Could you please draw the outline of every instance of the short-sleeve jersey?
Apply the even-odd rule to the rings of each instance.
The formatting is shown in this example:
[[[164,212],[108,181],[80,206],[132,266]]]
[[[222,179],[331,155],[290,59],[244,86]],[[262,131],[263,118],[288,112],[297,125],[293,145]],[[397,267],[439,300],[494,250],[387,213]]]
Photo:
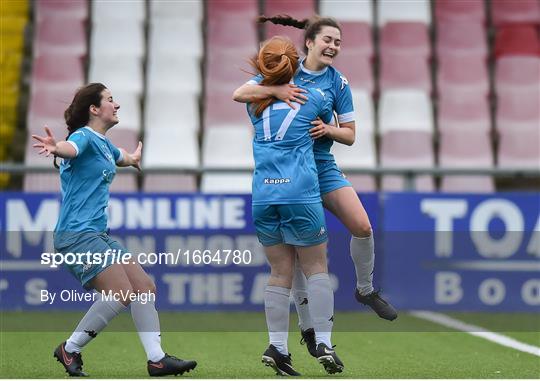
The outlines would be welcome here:
[[[109,187],[116,173],[116,164],[122,160],[122,153],[108,138],[88,127],[83,127],[71,134],[67,141],[74,147],[77,153],[75,158],[63,159],[60,168],[62,199],[59,218],[54,232],[86,232],[90,231],[101,232],[105,231],[107,227],[106,209],[109,201]]]
[[[333,67],[329,66],[320,71],[312,71],[305,68],[302,61],[293,79],[294,84],[307,88],[319,88],[325,93],[327,98],[332,104],[333,109],[337,114],[339,123],[345,123],[354,121],[354,109],[351,91],[346,77]],[[316,161],[322,161],[335,160],[330,151],[334,140],[324,137],[315,140],[314,149],[314,153]],[[263,77],[258,76],[251,79],[248,83],[259,84]]]
[[[255,130],[253,142],[253,151],[255,162],[255,168],[253,177],[252,192],[253,205],[304,204],[320,202],[320,195],[317,172],[313,151],[313,140],[310,136],[309,129],[313,127],[310,123],[318,117],[327,123],[331,122],[333,116],[331,103],[327,99],[323,90],[312,88],[308,90],[309,101],[305,105],[295,104],[295,111],[285,103],[280,101],[275,102],[265,109],[259,117],[255,116],[251,104],[247,105],[248,113]]]

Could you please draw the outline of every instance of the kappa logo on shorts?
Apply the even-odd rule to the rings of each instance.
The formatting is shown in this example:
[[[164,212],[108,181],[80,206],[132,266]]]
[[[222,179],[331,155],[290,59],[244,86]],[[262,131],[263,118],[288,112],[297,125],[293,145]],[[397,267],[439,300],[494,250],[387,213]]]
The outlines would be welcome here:
[[[82,271],[85,272],[91,268],[92,264],[89,262],[88,262],[84,264],[82,268]]]
[[[320,229],[320,230],[317,236],[319,236],[319,237],[325,234],[326,232],[326,230],[324,226],[323,225]]]

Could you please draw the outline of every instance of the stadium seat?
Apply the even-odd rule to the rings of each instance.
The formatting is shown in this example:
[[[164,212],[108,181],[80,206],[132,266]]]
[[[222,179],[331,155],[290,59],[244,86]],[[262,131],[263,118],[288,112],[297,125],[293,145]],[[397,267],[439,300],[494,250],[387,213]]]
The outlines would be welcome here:
[[[83,68],[83,63],[80,57],[73,55],[51,55],[47,54],[34,59],[31,83],[33,91],[37,91],[41,90],[46,91],[71,92],[83,85],[85,76]]]
[[[139,132],[132,129],[128,129],[123,127],[120,123],[112,128],[107,132],[107,136],[115,146],[122,148],[129,152],[135,151],[139,141]]]
[[[241,127],[246,129],[246,131],[250,131],[251,123],[247,113],[247,109],[245,104],[239,103],[232,100],[232,94],[230,90],[226,91],[218,89],[214,91],[206,91],[204,118],[205,128],[224,127]]]
[[[144,176],[143,185],[143,191],[146,192],[166,193],[179,192],[197,192],[197,187],[195,175],[171,174],[148,174]]]
[[[510,24],[540,24],[540,3],[536,0],[522,0],[518,1],[512,0],[497,0],[492,2],[492,17],[494,25],[498,27],[498,26]]]
[[[444,97],[460,98],[458,97],[476,98],[487,97],[489,92],[489,84],[488,71],[485,59],[475,55],[459,54],[461,55],[449,55],[439,61],[437,77],[438,91],[439,97],[446,98]]]
[[[517,89],[526,90],[533,90],[538,87],[538,83],[540,83],[540,57],[528,56],[503,56],[496,61],[495,69],[495,86],[498,93],[508,90],[513,90]]]
[[[233,89],[248,81],[253,76],[256,71],[247,60],[253,55],[238,56],[235,52],[231,53],[227,51],[214,51],[207,54],[206,67],[206,87],[207,91],[214,91],[218,89],[225,91],[227,90],[232,93]]]
[[[374,122],[375,115],[374,111],[373,100],[370,93],[356,88],[351,89],[353,98],[353,104],[355,112],[355,118],[356,132],[373,132],[375,129],[375,120]]]
[[[84,20],[88,19],[88,0],[48,0],[46,1],[39,1],[35,2],[36,18],[38,22],[49,17],[59,20],[71,19]]]
[[[258,2],[255,0],[207,0],[206,4],[209,21],[214,21],[220,18],[234,17],[245,18],[254,17],[258,15]]]
[[[507,55],[530,56],[540,56],[540,41],[536,29],[532,26],[511,26],[498,28],[495,39],[494,53],[496,58]]]
[[[120,57],[110,56],[93,56],[89,65],[89,82],[99,82],[104,84],[112,91],[113,95],[117,92],[130,92],[138,95],[142,95],[144,86],[143,77],[143,67],[140,59],[136,57],[124,56]]]
[[[145,1],[131,1],[127,2],[121,1],[95,0],[91,0],[92,16],[92,23],[95,24],[103,22],[121,22],[123,26],[125,22],[135,22],[140,23],[144,21],[146,17],[146,5]]]
[[[428,28],[426,24],[421,22],[387,22],[382,28],[380,32],[380,51],[383,56],[387,53],[404,53],[428,59],[430,56],[430,44],[428,36]]]
[[[499,131],[510,130],[514,130],[517,132],[530,126],[536,125],[536,128],[539,129],[540,111],[540,90],[537,85],[537,89],[523,90],[508,90],[498,93],[497,98],[496,118],[497,128]]]
[[[145,168],[157,167],[180,168],[186,168],[190,169],[199,167],[199,147],[196,132],[192,130],[172,129],[154,129],[150,128],[145,131],[145,137],[143,153],[143,164]]]
[[[349,174],[345,173],[347,179],[351,184],[354,189],[358,192],[376,192],[377,188],[375,177],[371,175]]]
[[[395,21],[420,22],[430,25],[431,21],[430,1],[426,0],[403,0],[399,1],[391,0],[377,0],[378,27],[383,27],[388,22]]]
[[[147,92],[153,93],[156,92],[164,92],[171,91],[184,94],[189,93],[196,95],[201,93],[201,68],[198,60],[188,59],[178,56],[170,56],[150,56],[147,65]]]
[[[149,2],[150,8],[150,17],[152,21],[169,19],[180,20],[184,19],[195,20],[199,22],[203,19],[204,7],[204,3],[200,1],[154,1]]]
[[[43,90],[33,90],[30,97],[27,119],[27,129],[30,134],[44,134],[43,126],[46,125],[51,129],[56,138],[64,138],[67,134],[67,129],[64,118],[64,112],[70,104],[75,93],[75,89],[59,92],[55,92]]]
[[[439,157],[439,165],[443,167],[493,167],[493,152],[489,134],[485,131],[460,131],[452,130],[450,131],[443,131],[440,136]]]
[[[182,19],[165,18],[152,21],[149,28],[149,54],[165,56],[168,55],[177,55],[187,59],[191,57],[196,58],[201,58],[203,54],[203,43],[201,25],[200,19],[192,19],[188,18]]]
[[[529,168],[538,169],[540,162],[540,130],[536,124],[536,128],[532,128],[520,131],[502,131],[500,135],[498,159],[498,163],[499,167],[516,168]]]
[[[187,94],[172,92],[153,92],[146,95],[145,100],[145,127],[148,129],[179,129],[193,131],[198,131],[200,126],[199,117],[199,109],[198,98],[188,93]]]
[[[342,40],[346,45],[346,49],[341,51],[340,54],[351,51],[355,53],[369,58],[373,58],[374,51],[372,34],[371,29],[371,25],[365,22],[343,21],[340,25],[342,33]]]
[[[60,184],[60,178],[59,174],[39,173],[29,173],[24,176],[23,190],[30,193],[39,192],[60,192],[61,189]],[[53,166],[52,161],[50,158],[48,161],[48,165]]]
[[[487,133],[491,128],[489,105],[487,98],[483,96],[467,96],[466,95],[446,96],[439,98],[438,113],[438,123],[439,131],[444,132],[459,131],[464,134],[475,131]]]
[[[144,28],[142,22],[122,22],[122,27],[120,28],[117,21],[108,20],[93,25],[91,33],[90,55],[92,60],[96,60],[103,56],[110,57],[129,57],[142,59],[145,54],[145,47]]]
[[[46,17],[36,24],[33,50],[35,58],[45,54],[54,56],[59,55],[72,55],[82,57],[86,55],[87,50],[86,41],[87,43],[86,29],[83,20],[74,18],[70,18],[60,21],[53,17]]]
[[[252,175],[245,173],[238,173],[207,173],[202,176],[201,185],[201,192],[208,194],[219,194],[223,193],[236,194],[250,194],[252,191]]]
[[[351,87],[358,88],[373,94],[374,88],[374,83],[372,62],[370,58],[361,53],[359,53],[345,49],[335,58],[333,66],[346,77]]]
[[[252,133],[249,128],[241,127],[232,128],[207,129],[205,132],[202,147],[202,161],[204,166],[209,167],[232,168],[253,168]]]
[[[389,131],[396,131],[405,130],[420,131],[428,133],[432,133],[434,129],[432,105],[428,95],[424,92],[416,90],[389,90],[382,93],[379,105],[379,132],[383,134]]]
[[[483,25],[481,24],[468,21],[459,22],[453,21],[442,21],[437,23],[437,30],[436,47],[437,55],[440,61],[444,60],[448,56],[474,56],[486,60],[488,52],[486,41],[486,33]]]
[[[116,91],[112,86],[111,89],[114,101],[120,105],[118,112],[119,123],[118,126],[124,129],[133,131],[138,134],[141,129],[141,99],[137,93]]]
[[[371,0],[358,0],[354,1],[346,0],[319,0],[319,12],[321,16],[334,18],[341,22],[350,21],[357,21],[364,22],[368,24],[373,24],[373,9]]]
[[[392,131],[385,133],[382,137],[380,155],[381,165],[384,167],[404,168],[419,167],[432,167],[434,164],[434,159],[432,139],[431,133],[423,131]],[[406,190],[406,184],[405,177],[397,175],[385,175],[382,179],[381,188],[385,191],[401,191]],[[414,190],[419,191],[430,192],[434,190],[434,186],[433,177],[425,175],[420,175],[415,178],[413,182]]]
[[[431,73],[429,67],[428,60],[424,57],[408,53],[393,53],[387,52],[381,57],[380,76],[380,88],[382,91],[394,89],[414,89],[423,91],[427,93],[431,93]]]
[[[136,170],[131,168],[127,170],[117,170],[115,177],[109,188],[111,193],[130,193],[138,191],[137,178]],[[124,171],[129,172],[125,173]]]
[[[494,180],[491,176],[483,176],[469,175],[467,176],[455,175],[442,176],[440,191],[448,193],[492,193],[496,191]]]
[[[435,15],[437,23],[446,21],[453,22],[468,22],[485,25],[485,19],[484,0],[468,0],[464,1],[448,0],[438,0],[434,2],[435,8]]]

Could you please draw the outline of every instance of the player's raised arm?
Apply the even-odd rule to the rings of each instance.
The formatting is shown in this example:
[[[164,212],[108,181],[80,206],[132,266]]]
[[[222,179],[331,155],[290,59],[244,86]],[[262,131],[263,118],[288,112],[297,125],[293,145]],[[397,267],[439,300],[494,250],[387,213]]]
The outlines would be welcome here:
[[[140,171],[141,171],[140,164],[142,153],[142,143],[143,142],[139,141],[138,145],[133,153],[128,153],[124,148],[119,148],[121,156],[117,162],[117,166],[121,167],[125,167],[132,166]]]
[[[33,147],[39,149],[38,154],[43,154],[44,152],[47,157],[51,154],[63,158],[73,158],[77,156],[77,150],[73,145],[66,141],[57,141],[49,128],[46,125],[44,128],[47,136],[32,135],[32,139],[33,138],[39,142],[33,145]]]

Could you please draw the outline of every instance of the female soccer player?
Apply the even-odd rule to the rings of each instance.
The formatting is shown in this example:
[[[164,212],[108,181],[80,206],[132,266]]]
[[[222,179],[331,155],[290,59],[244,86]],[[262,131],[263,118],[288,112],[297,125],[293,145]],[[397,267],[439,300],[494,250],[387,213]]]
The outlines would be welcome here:
[[[320,189],[324,207],[338,217],[351,233],[350,252],[355,268],[357,280],[355,295],[358,302],[369,306],[382,318],[393,321],[397,316],[396,310],[375,291],[372,284],[374,264],[374,245],[372,231],[368,215],[352,186],[337,166],[330,151],[333,141],[352,146],[355,139],[355,127],[352,97],[348,82],[345,76],[331,66],[335,57],[339,54],[341,47],[341,30],[339,24],[332,18],[322,18],[317,16],[300,21],[286,15],[268,18],[263,16],[259,17],[259,23],[269,22],[304,29],[304,51],[306,55],[294,77],[294,84],[287,84],[270,86],[255,80],[248,81],[234,92],[233,99],[239,102],[251,102],[269,97],[273,97],[283,101],[294,108],[294,102],[303,104],[307,98],[304,94],[306,91],[296,85],[310,88],[317,87],[323,90],[332,103],[338,116],[339,128],[318,119],[312,122],[311,135],[315,140],[314,150],[319,179]],[[316,356],[315,345],[313,338],[312,321],[308,307],[305,280],[298,271],[294,278],[293,293],[303,339],[306,343],[310,354]]]
[[[161,347],[159,320],[155,305],[155,284],[135,260],[127,264],[120,263],[118,258],[129,252],[108,235],[106,209],[109,198],[109,187],[116,173],[116,166],[132,166],[140,170],[142,142],[132,154],[114,146],[106,136],[107,131],[119,122],[117,114],[120,105],[115,102],[109,89],[99,83],[91,83],[78,90],[64,115],[69,133],[67,141],[57,141],[49,129],[45,126],[46,136],[31,135],[39,142],[34,147],[39,149],[39,153],[62,158],[60,169],[62,200],[59,219],[55,228],[54,245],[58,253],[101,253],[101,260],[66,266],[85,288],[97,290],[95,301],[70,337],[56,348],[54,355],[70,376],[84,376],[81,350],[116,316],[130,305],[133,320],[148,358],[147,367],[150,376],[160,376],[181,374],[196,367],[196,361],[185,361],[164,353]],[[106,252],[118,254],[115,260]],[[142,298],[141,294],[147,294],[147,298]]]
[[[262,361],[282,375],[299,375],[292,366],[287,346],[289,315],[289,300],[297,253],[299,264],[307,279],[307,291],[311,298],[309,306],[312,318],[316,343],[316,356],[328,373],[342,372],[343,365],[333,349],[330,339],[333,322],[333,292],[328,274],[326,255],[327,236],[313,150],[313,141],[309,134],[310,122],[320,116],[328,124],[333,117],[332,106],[328,101],[325,92],[318,88],[307,89],[310,99],[305,105],[295,104],[295,109],[291,109],[287,104],[271,97],[257,99],[247,105],[247,109],[255,130],[253,149],[255,164],[252,190],[253,216],[258,238],[263,246],[271,268],[271,273],[264,297],[266,318],[269,332],[270,345],[263,355]],[[289,82],[297,69],[299,57],[292,41],[284,37],[274,37],[263,44],[257,56],[252,63],[263,85],[282,85]]]

